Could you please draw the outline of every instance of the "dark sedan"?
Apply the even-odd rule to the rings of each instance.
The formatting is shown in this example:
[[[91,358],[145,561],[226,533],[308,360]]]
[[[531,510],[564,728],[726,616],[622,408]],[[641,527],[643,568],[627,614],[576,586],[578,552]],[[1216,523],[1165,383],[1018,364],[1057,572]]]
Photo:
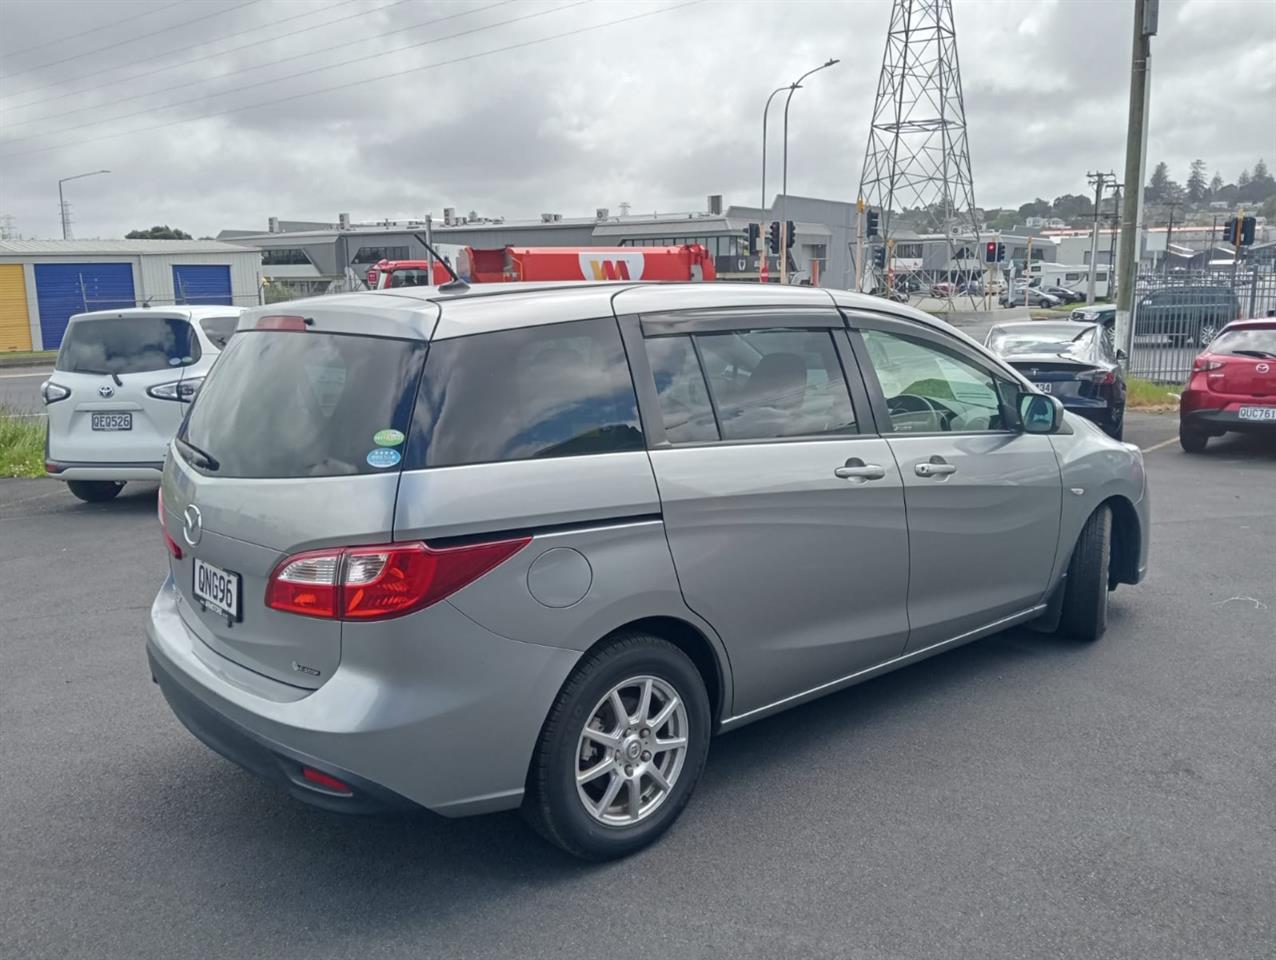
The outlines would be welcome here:
[[[1058,398],[1067,409],[1091,420],[1116,439],[1122,438],[1126,396],[1124,375],[1118,361],[1122,354],[1115,348],[1111,325],[1094,323],[1036,321],[1004,324],[991,327],[985,344],[1032,381],[1039,389]]]

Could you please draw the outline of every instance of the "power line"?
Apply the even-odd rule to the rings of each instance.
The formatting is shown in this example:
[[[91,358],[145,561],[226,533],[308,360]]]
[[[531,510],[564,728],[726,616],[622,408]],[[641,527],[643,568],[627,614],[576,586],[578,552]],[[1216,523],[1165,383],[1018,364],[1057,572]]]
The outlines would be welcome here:
[[[348,20],[377,13],[405,3],[410,0],[395,0],[389,4],[369,10],[360,10],[353,14],[291,32],[244,44],[200,57],[181,61],[113,80],[103,81],[93,86],[95,90],[174,69],[263,44],[271,43],[284,37],[292,37]],[[259,34],[262,28],[258,25],[249,28],[182,47],[166,50],[165,55],[170,57],[194,49],[247,34]],[[272,27],[295,20],[310,17],[349,3],[351,0],[337,0],[337,2],[317,10],[308,9],[299,14],[275,20],[271,23]],[[74,90],[54,96],[33,100],[26,103],[11,105],[5,109],[22,109],[79,95],[83,90]],[[64,79],[62,83],[72,83],[121,69],[123,65],[115,65]],[[36,85],[5,97],[15,97],[42,89]]]
[[[347,49],[351,46],[358,44],[454,19],[482,12],[514,2],[514,0],[499,0],[486,6],[472,9],[406,26],[396,27],[382,33],[367,36],[352,41],[348,40],[328,47],[307,51],[281,59],[268,61],[221,74],[211,80],[220,81],[230,77],[286,63],[294,60],[310,58],[336,49]],[[208,84],[211,78],[201,78],[185,83],[167,86],[161,89],[148,91],[132,96],[112,99],[108,106],[112,108],[120,104],[168,93],[188,87]],[[7,129],[62,117],[90,110],[100,110],[103,104],[93,104],[64,112],[6,124]],[[208,57],[187,61],[182,66],[221,55],[211,53]],[[394,6],[407,0],[398,0],[387,6]],[[162,109],[167,105],[158,105],[153,109]],[[320,25],[327,26],[340,20]],[[221,95],[213,92],[209,97]],[[45,131],[45,133],[54,133],[59,131]],[[385,10],[385,6],[376,10]],[[366,15],[362,11],[358,16]],[[382,51],[392,53],[397,51]],[[272,41],[258,41],[263,43]]]
[[[55,130],[50,130],[19,137],[10,137],[5,139],[6,144],[19,143],[89,127],[115,123],[121,120],[152,113],[158,110],[166,110],[265,86],[278,84],[290,80],[370,60],[382,58],[388,55],[477,33],[503,26],[552,14],[589,3],[594,0],[572,0],[572,2],[550,9],[537,11],[494,23],[482,25],[452,34],[420,41],[391,50],[381,51],[288,75],[262,80],[221,91],[145,108],[131,112]]]
[[[245,0],[234,6],[177,23],[148,33],[132,36],[127,39],[62,58],[28,67],[4,75],[4,79],[9,79],[15,76],[104,52],[164,33],[209,19],[226,15],[244,7],[261,2],[261,0]]]
[[[508,52],[666,13],[696,5],[705,0],[686,0],[669,6],[518,43],[376,76],[347,82],[292,95],[235,107],[200,115],[80,140],[71,141],[0,156],[0,160],[7,160],[46,152],[50,150],[101,142],[201,120],[214,118],[294,101],[322,94],[364,85]]]
[[[49,40],[29,47],[0,52],[0,57],[10,57],[20,55],[58,43],[62,43],[90,33],[96,33],[104,28],[111,27],[145,17],[149,17],[168,9],[182,4],[183,0],[175,0],[157,9],[147,9],[137,14],[121,18],[68,35],[61,35]]]

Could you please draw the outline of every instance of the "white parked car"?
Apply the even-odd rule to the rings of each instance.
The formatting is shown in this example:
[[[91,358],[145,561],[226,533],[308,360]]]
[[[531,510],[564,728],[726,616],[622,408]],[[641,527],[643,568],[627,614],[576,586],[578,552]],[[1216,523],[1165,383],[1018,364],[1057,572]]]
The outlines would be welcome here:
[[[75,497],[92,502],[115,498],[128,480],[160,480],[166,449],[209,370],[236,327],[242,308],[217,305],[140,308],[91,312],[70,317],[52,375],[40,389],[48,414],[45,467],[51,477],[65,481]]]

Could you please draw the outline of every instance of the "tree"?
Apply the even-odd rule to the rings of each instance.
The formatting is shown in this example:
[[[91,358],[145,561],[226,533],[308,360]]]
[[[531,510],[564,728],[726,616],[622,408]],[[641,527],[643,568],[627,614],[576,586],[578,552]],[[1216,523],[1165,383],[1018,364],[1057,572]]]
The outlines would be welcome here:
[[[1236,183],[1237,187],[1242,189],[1250,185],[1251,177],[1249,170],[1245,168],[1238,177]]]
[[[1038,197],[1034,201],[1021,205],[1017,211],[1020,217],[1025,219],[1029,217],[1042,217],[1049,216],[1051,209],[1051,204],[1042,198]]]
[[[1269,182],[1273,180],[1264,161],[1261,157],[1254,167],[1251,182]]]
[[[1155,167],[1145,191],[1145,198],[1151,202],[1161,202],[1167,199],[1168,188],[1170,181],[1167,162],[1161,161]]]
[[[1186,182],[1186,189],[1187,199],[1192,203],[1200,203],[1205,200],[1208,191],[1205,175],[1205,164],[1203,160],[1197,159],[1190,164],[1190,174]]]
[[[1268,219],[1269,223],[1276,219],[1276,193],[1273,193],[1265,200],[1260,209],[1260,214]]]
[[[1208,192],[1210,197],[1214,199],[1219,192],[1223,189],[1224,183],[1220,175],[1216,171],[1209,183]]]
[[[176,240],[188,240],[193,239],[191,235],[179,229],[172,228],[166,225],[162,226],[157,225],[145,230],[141,229],[133,230],[125,235],[125,239],[153,239]]]
[[[1051,211],[1054,216],[1069,221],[1091,218],[1093,214],[1093,202],[1091,198],[1080,194],[1068,194],[1055,198],[1052,205]]]

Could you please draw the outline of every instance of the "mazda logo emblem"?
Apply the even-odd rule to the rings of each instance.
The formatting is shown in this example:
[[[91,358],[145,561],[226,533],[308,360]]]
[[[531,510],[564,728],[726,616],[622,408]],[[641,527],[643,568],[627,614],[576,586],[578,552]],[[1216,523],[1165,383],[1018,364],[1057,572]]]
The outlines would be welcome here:
[[[187,544],[193,547],[199,543],[202,536],[202,514],[196,505],[191,504],[183,511],[183,537]]]
[[[1261,374],[1267,374],[1270,370],[1270,365],[1266,363],[1260,363],[1256,365],[1256,371]]]
[[[98,389],[99,396],[105,399],[108,399],[114,396],[115,391],[113,387],[109,385],[101,385]]]

